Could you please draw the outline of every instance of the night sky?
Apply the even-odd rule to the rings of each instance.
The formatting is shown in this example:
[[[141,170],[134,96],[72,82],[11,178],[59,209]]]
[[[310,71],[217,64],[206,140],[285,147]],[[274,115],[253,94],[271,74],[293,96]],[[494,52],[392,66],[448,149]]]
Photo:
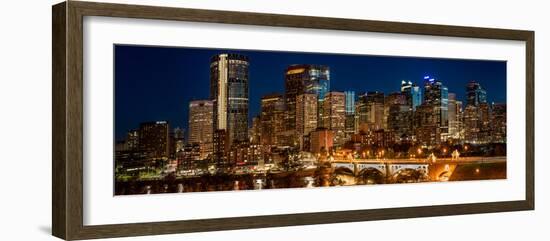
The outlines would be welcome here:
[[[290,64],[316,64],[330,66],[331,89],[336,91],[353,90],[358,94],[367,91],[381,91],[387,94],[400,90],[401,80],[410,80],[423,88],[423,76],[430,75],[442,81],[448,88],[450,93],[456,93],[458,99],[465,103],[465,85],[470,80],[477,80],[487,91],[488,102],[506,102],[506,61],[488,61],[441,59],[338,54],[332,54],[216,49],[157,47],[115,45],[115,134],[117,140],[124,139],[128,130],[138,128],[141,122],[161,120],[168,120],[172,128],[180,126],[187,130],[189,100],[209,99],[209,68],[211,56],[222,53],[240,53],[248,56],[250,61],[249,74],[249,93],[250,97],[249,114],[250,119],[260,113],[260,100],[263,95],[273,93],[284,93],[284,71]]]

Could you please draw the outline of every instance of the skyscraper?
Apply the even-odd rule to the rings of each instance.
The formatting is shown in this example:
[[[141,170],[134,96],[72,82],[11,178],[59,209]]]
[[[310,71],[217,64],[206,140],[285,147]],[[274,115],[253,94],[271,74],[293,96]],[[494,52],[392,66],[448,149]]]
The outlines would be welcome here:
[[[303,94],[316,94],[319,102],[318,107],[319,109],[323,108],[321,103],[324,99],[326,94],[330,89],[330,71],[328,66],[300,64],[301,65],[292,65],[287,68],[285,74],[285,102],[287,115],[285,119],[286,130],[295,132],[296,126],[296,97]],[[319,120],[323,113],[322,110],[318,110]]]
[[[368,116],[368,120],[370,127],[370,129],[375,130],[384,129],[384,101],[385,97],[383,92],[374,91],[372,92],[368,92],[366,97],[367,105]]]
[[[485,89],[483,89],[481,85],[477,82],[473,80],[466,85],[466,91],[467,105],[470,105],[477,106],[482,103],[487,103],[487,94]]]
[[[424,103],[418,106],[414,114],[414,132],[416,136],[416,140],[422,145],[430,146],[434,146],[440,143],[441,137],[441,130],[437,124],[437,116],[435,115],[434,108],[430,105]]]
[[[407,81],[403,80],[401,84],[401,93],[402,93],[406,94],[407,102],[412,109],[412,110],[416,110],[416,107],[420,105],[422,102],[422,95],[421,88],[415,84],[414,85],[411,81]]]
[[[357,104],[356,109],[358,117],[358,129],[363,132],[381,129],[385,128],[384,127],[384,93],[377,91],[370,91],[360,96]]]
[[[305,145],[304,139],[309,133],[317,128],[317,108],[318,102],[316,94],[303,94],[297,96],[296,101],[296,134],[299,140],[300,148],[303,149]]]
[[[436,125],[440,130],[441,140],[446,140],[448,133],[448,88],[442,84],[441,80],[436,80],[429,76],[424,76],[425,84],[425,92],[424,104],[432,107]]]
[[[391,131],[395,135],[395,139],[401,141],[409,140],[412,136],[412,108],[409,104],[407,96],[407,93],[399,92],[395,92],[387,96],[384,103],[385,109],[386,128],[384,129]]]
[[[478,107],[479,111],[480,131],[478,137],[478,142],[483,143],[487,143],[491,141],[491,132],[492,128],[491,123],[492,116],[491,118],[492,112],[491,107],[488,103],[484,102],[486,103],[480,103]]]
[[[397,105],[403,105],[407,107],[407,98],[406,94],[399,92],[393,92],[386,96],[384,100],[384,123],[383,127],[384,129],[388,129],[389,125],[387,124],[389,124],[388,120],[390,111],[390,107]],[[408,107],[407,110],[410,109]]]
[[[356,117],[355,113],[356,109],[355,100],[355,92],[353,91],[345,91],[345,122],[345,126],[346,140],[349,140],[351,137],[356,131]]]
[[[478,143],[479,141],[479,135],[481,128],[480,115],[479,111],[480,112],[478,107],[474,105],[468,105],[465,107],[463,120],[464,128],[464,141],[468,143]]]
[[[334,142],[335,145],[343,145],[345,141],[345,122],[346,118],[345,111],[345,92],[340,92],[332,91],[327,93],[323,102],[323,106],[324,114],[322,117],[323,124],[322,127],[326,128],[333,131],[335,139]]]
[[[346,114],[351,114],[355,113],[355,92],[353,91],[344,91],[345,97],[345,110]]]
[[[492,141],[498,143],[506,143],[506,104],[504,103],[493,103],[492,106],[492,121],[491,119],[492,127]]]
[[[283,95],[279,94],[269,94],[271,95],[266,95],[261,98],[261,109],[260,120],[261,124],[260,139],[260,143],[263,145],[277,145],[282,144],[278,137],[284,132],[286,128],[285,123],[285,106],[284,99]]]
[[[249,131],[250,143],[256,145],[256,144],[260,144],[261,130],[261,125],[260,116],[254,116],[252,120],[252,125],[250,129],[249,127]]]
[[[360,132],[364,132],[366,131],[369,118],[368,117],[369,112],[368,110],[366,97],[368,93],[363,93],[358,96],[358,100],[355,105],[356,125],[356,131]]]
[[[449,137],[457,140],[462,138],[462,118],[463,114],[462,109],[462,103],[463,102],[456,100],[456,94],[452,93],[448,93],[448,110],[449,132]]]
[[[188,139],[190,144],[199,144],[201,153],[201,158],[204,158],[208,155],[212,153],[213,131],[213,102],[209,100],[196,100],[190,102],[189,107],[189,137]]]
[[[213,112],[213,122],[214,130],[224,130],[227,144],[229,147],[235,142],[243,142],[248,141],[248,122],[249,100],[248,86],[249,80],[249,62],[248,57],[238,54],[230,54],[224,53],[212,57],[210,67],[210,97],[213,102],[214,111]]]

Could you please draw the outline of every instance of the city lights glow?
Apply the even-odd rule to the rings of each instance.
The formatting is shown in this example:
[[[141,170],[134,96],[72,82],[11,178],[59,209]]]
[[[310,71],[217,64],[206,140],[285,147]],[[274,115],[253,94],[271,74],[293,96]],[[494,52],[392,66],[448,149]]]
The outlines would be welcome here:
[[[499,179],[506,179],[506,103],[488,102],[495,91],[483,82],[475,80],[459,79],[437,72],[437,79],[422,72],[412,75],[400,72],[385,84],[390,87],[369,89],[374,82],[368,74],[346,86],[342,84],[351,68],[336,68],[322,61],[293,61],[277,68],[276,77],[254,74],[254,68],[269,59],[251,58],[246,51],[211,51],[204,61],[189,62],[194,68],[179,72],[180,81],[191,79],[182,89],[193,89],[191,94],[160,94],[147,102],[133,105],[129,108],[115,108],[115,122],[122,119],[133,121],[133,125],[121,131],[116,128],[115,147],[115,195],[224,191],[264,190],[282,188],[311,188],[315,187]],[[149,93],[167,93],[174,85],[164,85],[148,82]],[[143,75],[163,79],[158,72],[136,76],[124,72],[114,76],[126,76],[126,83]],[[116,103],[133,103],[128,96],[115,94]],[[274,85],[271,89],[251,86],[261,81]],[[187,72],[201,72],[203,78],[189,78]],[[439,69],[420,65],[417,71],[429,71]],[[126,88],[134,95],[134,85],[122,85],[118,90]],[[139,118],[143,112],[151,112],[152,119]],[[177,121],[166,117],[171,112],[177,112]],[[175,62],[161,66],[168,69],[181,64]],[[176,101],[164,101],[173,95],[177,96]],[[175,102],[185,107],[171,109]],[[173,123],[186,123],[180,128]],[[262,68],[276,68],[265,64]]]

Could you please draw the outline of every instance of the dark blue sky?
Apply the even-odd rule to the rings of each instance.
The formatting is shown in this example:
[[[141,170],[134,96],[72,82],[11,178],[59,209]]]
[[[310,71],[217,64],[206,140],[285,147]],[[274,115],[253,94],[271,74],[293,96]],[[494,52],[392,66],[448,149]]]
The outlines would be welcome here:
[[[159,120],[167,120],[173,128],[179,126],[187,130],[189,100],[209,98],[209,71],[210,57],[220,53],[235,52],[247,55],[250,61],[249,75],[250,117],[258,115],[260,111],[260,99],[263,95],[276,92],[284,93],[284,71],[287,66],[293,64],[318,64],[330,66],[331,90],[354,90],[357,94],[367,91],[381,91],[387,94],[400,90],[401,80],[410,80],[423,87],[423,76],[430,75],[442,81],[452,93],[456,93],[459,100],[464,100],[466,83],[470,80],[476,80],[486,89],[489,102],[506,102],[506,63],[502,61],[484,61],[380,56],[267,51],[160,47],[116,45],[114,49],[115,53],[115,134],[117,139],[124,138],[127,131],[138,127],[140,122]]]

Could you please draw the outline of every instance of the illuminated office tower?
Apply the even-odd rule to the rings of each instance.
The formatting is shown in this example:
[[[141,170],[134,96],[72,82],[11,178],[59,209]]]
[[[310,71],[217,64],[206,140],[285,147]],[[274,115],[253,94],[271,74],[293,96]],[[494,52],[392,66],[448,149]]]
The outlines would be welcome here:
[[[173,139],[174,143],[170,144],[173,146],[175,154],[176,153],[182,150],[186,143],[185,142],[185,130],[179,127],[175,127],[173,131]]]
[[[385,102],[384,104],[385,108],[386,130],[391,131],[395,136],[394,140],[403,141],[410,140],[412,137],[412,108],[408,103],[407,93],[397,92],[396,93],[392,93],[385,98]]]
[[[305,141],[304,140],[309,133],[317,128],[317,106],[318,102],[316,94],[303,94],[297,96],[296,101],[296,134],[299,140],[300,148],[303,149],[305,145]]]
[[[322,127],[326,128],[333,131],[335,139],[334,142],[335,145],[343,145],[345,141],[345,122],[346,118],[345,105],[345,92],[340,92],[332,91],[327,93],[323,102],[323,106],[324,114],[322,117],[323,124]]]
[[[351,137],[356,131],[356,117],[355,113],[356,109],[355,98],[355,92],[353,91],[345,91],[345,122],[345,126],[346,140],[349,140]]]
[[[384,97],[384,120],[383,129],[388,129],[389,127],[389,119],[390,107],[397,105],[403,105],[407,107],[407,99],[406,94],[405,94],[398,92],[394,92]],[[407,110],[410,109],[408,107]]]
[[[406,94],[407,102],[412,109],[412,110],[416,110],[416,107],[420,105],[422,102],[422,95],[421,88],[415,84],[414,85],[411,81],[407,81],[403,80],[401,84],[401,93],[402,93]]]
[[[358,115],[358,127],[359,131],[364,132],[378,130],[384,128],[384,93],[376,91],[372,91],[362,94],[359,98],[358,102],[356,105],[356,115]]]
[[[464,126],[464,141],[468,143],[478,143],[479,141],[479,134],[481,129],[480,126],[481,126],[479,108],[474,105],[467,105],[464,110],[463,124]]]
[[[249,129],[249,132],[250,144],[254,144],[255,145],[260,144],[261,130],[261,125],[260,116],[254,116],[252,120],[252,125]]]
[[[506,104],[502,103],[493,103],[492,106],[492,121],[491,119],[492,127],[492,141],[498,143],[506,143]]]
[[[155,122],[149,122],[141,123],[139,129],[139,147],[140,151],[144,152],[150,158],[169,158],[169,125],[167,121],[157,121]]]
[[[367,129],[368,119],[368,110],[366,98],[367,93],[362,93],[362,94],[358,96],[358,99],[355,105],[356,125],[356,131],[359,132],[365,132]]]
[[[212,153],[213,131],[213,102],[209,100],[196,100],[190,102],[189,107],[189,135],[188,142],[191,144],[198,144],[200,147],[201,155],[201,159],[203,159],[207,156]]]
[[[296,125],[296,97],[303,94],[317,94],[318,103],[318,119],[320,119],[324,112],[320,109],[324,106],[320,103],[324,100],[326,94],[330,89],[330,71],[328,66],[317,65],[299,64],[301,65],[292,65],[287,68],[285,74],[285,95],[286,113],[285,124],[287,131],[291,131],[295,133]]]
[[[128,131],[126,141],[126,149],[129,150],[134,151],[138,149],[139,147],[139,130],[135,129],[133,130]]]
[[[210,66],[210,97],[213,102],[213,117],[214,135],[219,143],[223,142],[218,138],[225,137],[224,144],[228,147],[237,142],[244,142],[248,141],[248,122],[249,100],[248,85],[249,87],[249,62],[248,57],[238,54],[224,54],[212,56]],[[214,150],[218,154],[221,152]]]
[[[456,99],[456,94],[452,93],[448,93],[448,110],[449,132],[449,137],[456,140],[462,139],[462,115],[463,117],[462,108],[462,102],[457,100]]]
[[[491,121],[492,117],[491,118],[492,112],[491,107],[488,103],[484,102],[486,103],[480,103],[478,107],[479,108],[479,112],[480,130],[478,137],[478,142],[481,143],[487,143],[491,141],[491,135],[492,125]]]
[[[439,130],[441,141],[445,141],[448,136],[448,88],[443,85],[441,81],[436,79],[429,76],[424,76],[425,84],[425,89],[424,104],[432,107],[434,112],[435,122],[436,126]]]
[[[467,105],[479,106],[479,104],[486,103],[487,103],[487,95],[486,90],[482,88],[482,87],[478,82],[471,80],[466,86],[466,91]]]
[[[470,81],[466,86],[466,91],[467,105],[464,112],[464,138],[466,142],[473,143],[486,143],[491,141],[492,130],[491,121],[491,107],[487,102],[487,93],[477,81]]]
[[[285,131],[286,128],[284,120],[285,120],[285,106],[284,99],[283,95],[279,94],[269,94],[271,95],[266,95],[261,98],[261,108],[260,121],[261,125],[260,136],[260,143],[263,145],[279,145],[284,143],[279,139]]]
[[[371,130],[378,130],[384,128],[384,93],[376,91],[368,92],[366,97],[368,116],[368,122]]]
[[[424,103],[418,106],[413,116],[414,120],[414,133],[416,137],[417,142],[421,145],[428,146],[434,146],[440,143],[441,137],[441,129],[437,125],[437,118],[434,111],[433,107]]]

